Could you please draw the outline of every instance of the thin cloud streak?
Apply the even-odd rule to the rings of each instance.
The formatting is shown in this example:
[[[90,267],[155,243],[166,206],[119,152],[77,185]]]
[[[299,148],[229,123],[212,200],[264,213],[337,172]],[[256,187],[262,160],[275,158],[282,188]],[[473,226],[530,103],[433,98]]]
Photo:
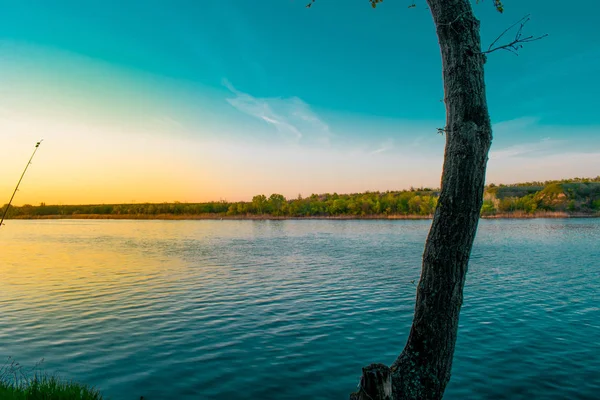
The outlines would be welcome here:
[[[258,98],[238,90],[229,81],[224,78],[223,85],[236,96],[225,99],[228,103],[240,111],[248,115],[261,120],[274,127],[284,140],[290,140],[295,143],[303,142],[305,143],[314,142],[321,145],[328,145],[332,136],[329,125],[320,119],[311,109],[309,105],[297,97],[283,98]]]
[[[536,126],[539,122],[540,118],[533,116],[525,116],[509,120],[503,121],[496,123],[494,123],[492,127],[495,134],[503,134],[507,133],[509,134],[515,131],[522,131]]]
[[[394,148],[394,143],[393,139],[389,139],[379,145],[381,146],[376,149],[368,153],[368,155],[373,155],[382,153],[390,150]]]
[[[545,138],[540,141],[520,144],[507,147],[497,150],[490,151],[490,159],[496,159],[494,160],[526,156],[524,155],[531,156],[536,155],[536,157],[554,150],[559,150],[559,146],[565,144],[567,140],[554,140],[549,138]]]

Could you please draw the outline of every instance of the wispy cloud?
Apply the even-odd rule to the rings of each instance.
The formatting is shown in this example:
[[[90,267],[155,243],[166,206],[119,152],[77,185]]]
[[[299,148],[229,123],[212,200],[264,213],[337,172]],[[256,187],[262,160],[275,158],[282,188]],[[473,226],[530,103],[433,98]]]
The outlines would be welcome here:
[[[493,124],[494,140],[490,154],[490,160],[497,160],[522,158],[526,161],[538,160],[545,156],[570,153],[582,153],[597,152],[600,145],[597,134],[600,130],[598,126],[547,125],[542,123],[540,118],[535,116],[526,116]]]
[[[500,134],[501,135],[506,133],[510,134],[516,131],[523,131],[539,125],[540,117],[530,116],[526,116],[510,120],[498,122],[493,124],[492,128],[493,128],[494,135]]]
[[[283,98],[258,98],[238,90],[227,80],[223,80],[223,85],[229,89],[236,97],[226,98],[227,102],[240,111],[246,114],[259,119],[274,127],[285,140],[312,142],[323,145],[328,144],[332,134],[328,124],[319,118],[304,101],[297,97]]]
[[[565,140],[554,140],[548,137],[535,142],[517,144],[517,145],[510,146],[497,150],[490,151],[490,159],[498,160],[515,157],[530,156],[539,156],[554,151],[559,150],[561,145],[565,143]]]
[[[373,155],[382,153],[390,150],[394,148],[394,143],[393,139],[388,139],[379,145],[378,148],[368,153],[369,155]]]

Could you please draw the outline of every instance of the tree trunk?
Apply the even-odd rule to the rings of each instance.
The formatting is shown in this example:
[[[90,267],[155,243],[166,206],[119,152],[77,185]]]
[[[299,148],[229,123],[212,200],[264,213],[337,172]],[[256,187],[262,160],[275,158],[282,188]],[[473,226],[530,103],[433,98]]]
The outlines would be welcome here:
[[[393,400],[392,395],[392,382],[391,369],[383,364],[372,364],[363,368],[358,392],[350,394],[350,400]]]
[[[459,322],[459,314],[463,299],[463,291],[469,258],[477,227],[482,203],[488,152],[492,141],[491,126],[486,100],[484,77],[485,54],[481,54],[479,22],[474,16],[469,0],[427,0],[435,23],[442,57],[446,113],[446,144],[440,196],[424,250],[421,277],[418,285],[414,318],[407,343],[402,353],[391,367],[394,399],[441,399],[449,381]]]

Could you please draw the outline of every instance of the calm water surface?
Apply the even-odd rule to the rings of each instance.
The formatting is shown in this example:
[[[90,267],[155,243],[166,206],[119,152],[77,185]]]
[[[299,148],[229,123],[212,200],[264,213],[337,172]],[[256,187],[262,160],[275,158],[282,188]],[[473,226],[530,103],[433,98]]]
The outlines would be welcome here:
[[[8,221],[0,230],[0,357],[12,356],[22,364],[32,365],[44,357],[45,370],[98,386],[110,399],[232,399],[345,399],[357,385],[361,367],[372,362],[392,363],[403,347],[410,327],[416,288],[410,281],[419,280],[420,258],[430,221]],[[553,399],[600,398],[600,220],[535,220],[531,221],[482,221],[472,255],[451,382],[446,399]]]

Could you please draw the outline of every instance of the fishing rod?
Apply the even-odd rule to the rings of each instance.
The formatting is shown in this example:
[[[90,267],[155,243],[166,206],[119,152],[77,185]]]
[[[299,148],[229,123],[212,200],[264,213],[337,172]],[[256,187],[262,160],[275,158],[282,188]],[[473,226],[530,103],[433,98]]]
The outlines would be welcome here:
[[[35,148],[22,174],[8,203],[5,210],[4,211],[1,219],[0,220],[0,226],[2,226],[5,218],[16,193],[23,178],[28,168],[40,145],[43,140],[42,138],[41,140],[36,143]]]

